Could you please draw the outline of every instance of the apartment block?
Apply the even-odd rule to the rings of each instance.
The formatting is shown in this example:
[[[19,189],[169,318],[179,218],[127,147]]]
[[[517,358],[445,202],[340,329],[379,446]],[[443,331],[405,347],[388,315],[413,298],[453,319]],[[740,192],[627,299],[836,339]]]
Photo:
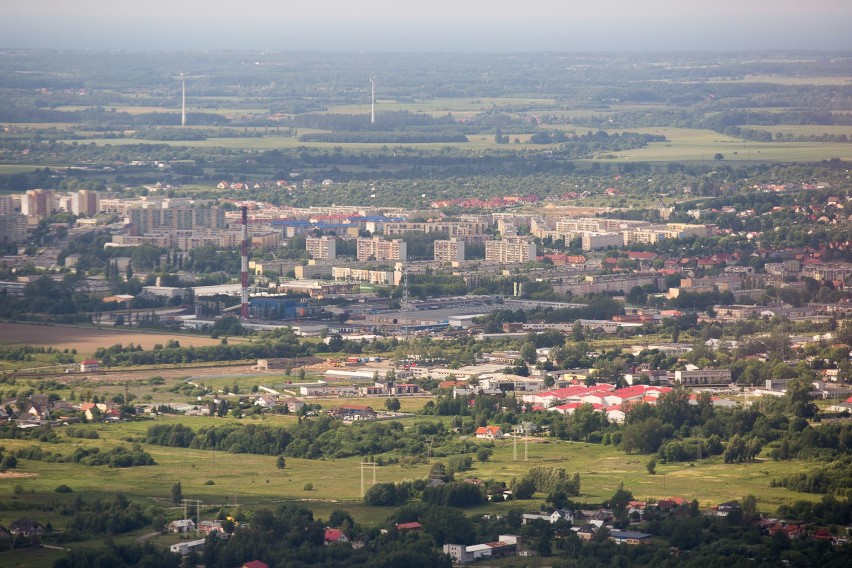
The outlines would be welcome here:
[[[384,260],[407,261],[407,250],[406,243],[400,239],[396,239],[388,241],[378,237],[370,238],[357,238],[357,245],[356,253],[358,261],[375,260]]]
[[[15,214],[15,207],[14,201],[11,195],[0,195],[0,216],[11,215]]]
[[[26,216],[39,218],[46,217],[51,214],[54,208],[54,194],[53,190],[37,189],[27,190],[21,198],[21,214]]]
[[[465,259],[465,241],[452,238],[448,240],[438,240],[434,241],[434,261],[447,263],[452,262],[463,262]]]
[[[530,262],[536,259],[537,250],[535,243],[523,237],[512,236],[499,240],[492,240],[486,241],[486,246],[485,257],[486,261],[498,262],[506,264]]]
[[[666,226],[667,230],[676,234],[672,238],[683,238],[688,236],[707,237],[713,236],[716,231],[716,225],[708,224],[707,225],[701,224],[673,223],[667,223]]]
[[[81,190],[79,191],[70,193],[70,212],[76,215],[84,217],[89,217],[97,215],[98,211],[98,196],[97,192],[90,190]]]
[[[589,251],[604,249],[611,247],[617,248],[623,246],[623,237],[621,233],[611,232],[584,232],[582,235],[582,250]]]
[[[133,209],[129,210],[129,216],[132,227],[132,235],[143,235],[149,232],[164,229],[191,230],[198,229],[225,229],[226,225],[224,210],[215,206],[207,208],[195,208],[183,207],[163,209],[155,208]]]
[[[332,260],[336,259],[336,238],[328,236],[324,236],[320,237],[306,237],[306,249],[313,259]]]
[[[480,236],[484,235],[489,225],[484,222],[409,222],[389,222],[384,224],[383,231],[384,235],[391,235],[402,234],[410,232],[422,232],[426,233],[439,232],[446,232],[449,237],[466,238]]]
[[[27,231],[27,219],[24,215],[10,214],[8,215],[0,215],[0,243],[13,244],[22,243],[26,241]]]
[[[361,282],[375,284],[398,285],[400,273],[392,271],[373,270],[348,267],[338,267],[336,266],[331,269],[333,280],[339,280]]]

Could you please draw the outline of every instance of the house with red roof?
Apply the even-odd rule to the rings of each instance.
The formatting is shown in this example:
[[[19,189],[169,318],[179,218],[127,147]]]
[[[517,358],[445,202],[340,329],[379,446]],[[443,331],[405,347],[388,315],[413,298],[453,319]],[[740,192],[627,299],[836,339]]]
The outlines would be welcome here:
[[[659,255],[653,252],[627,251],[627,255],[630,260],[645,261],[652,261],[656,259]]]
[[[399,523],[395,525],[396,529],[401,532],[408,531],[414,531],[422,529],[422,524],[418,522],[408,522],[404,523]]]
[[[670,497],[663,499],[659,500],[656,505],[658,509],[665,511],[669,511],[677,507],[683,507],[689,503],[685,498],[679,497]]]
[[[341,529],[335,528],[329,528],[325,528],[324,544],[327,545],[334,543],[348,543],[349,539]]]
[[[243,564],[241,568],[270,568],[267,564],[259,560],[253,560]]]
[[[497,426],[486,426],[482,427],[478,427],[475,433],[476,438],[483,439],[501,439],[504,435],[504,434],[501,428]]]

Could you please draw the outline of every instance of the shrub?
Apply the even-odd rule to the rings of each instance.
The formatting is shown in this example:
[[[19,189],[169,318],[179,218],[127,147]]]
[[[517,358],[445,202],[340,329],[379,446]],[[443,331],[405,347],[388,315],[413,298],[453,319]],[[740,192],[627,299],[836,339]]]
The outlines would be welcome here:
[[[64,484],[61,484],[54,489],[54,492],[59,493],[71,493],[74,491],[70,487]]]

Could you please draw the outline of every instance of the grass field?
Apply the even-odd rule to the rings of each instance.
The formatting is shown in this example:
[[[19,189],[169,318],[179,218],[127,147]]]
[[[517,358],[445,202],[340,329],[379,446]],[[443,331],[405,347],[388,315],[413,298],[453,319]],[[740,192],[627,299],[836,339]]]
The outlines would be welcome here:
[[[836,157],[846,160],[852,159],[852,144],[836,143],[753,142],[732,138],[709,130],[666,127],[655,127],[612,131],[646,132],[665,135],[669,141],[652,143],[646,147],[614,153],[604,152],[606,156],[597,158],[615,162],[624,161],[713,161],[716,152],[723,154],[725,161],[759,162],[776,161],[809,161],[824,160]],[[203,148],[216,147],[250,150],[284,149],[301,147],[316,148],[327,148],[344,147],[352,150],[373,149],[387,146],[437,150],[448,147],[469,150],[498,149],[502,151],[548,151],[548,146],[532,146],[528,144],[529,135],[512,136],[512,140],[518,137],[521,143],[497,145],[491,134],[468,135],[468,143],[414,143],[410,144],[360,143],[354,144],[303,142],[296,138],[268,136],[257,138],[213,138],[197,141],[175,141],[157,142],[171,145]],[[114,139],[90,138],[87,142],[103,145],[123,145],[156,142],[133,139]],[[787,132],[787,125],[768,128],[773,132]],[[820,134],[827,131],[827,127],[813,126],[813,133]],[[568,125],[562,128],[584,132],[590,129]],[[842,132],[852,134],[848,128]]]
[[[91,354],[99,347],[108,347],[118,343],[125,345],[132,343],[142,346],[146,350],[151,349],[156,344],[164,344],[171,339],[177,339],[182,346],[207,346],[220,344],[221,340],[208,337],[183,334],[105,329],[98,329],[87,327],[1,323],[0,328],[0,344],[50,346],[56,349],[75,348],[82,354]]]
[[[41,169],[42,165],[13,164],[0,164],[0,174],[9,174],[24,173],[33,171],[37,169]]]
[[[286,458],[286,469],[277,469],[276,457],[143,445],[158,465],[116,469],[20,459],[16,471],[0,474],[0,502],[17,502],[13,508],[0,509],[0,526],[24,516],[63,530],[70,518],[43,508],[71,502],[78,494],[88,500],[121,492],[145,506],[156,506],[166,511],[168,518],[183,518],[183,508],[172,504],[170,497],[172,484],[180,481],[184,498],[202,500],[202,517],[209,518],[221,509],[231,512],[261,507],[274,508],[286,502],[297,502],[312,510],[316,519],[328,519],[334,509],[344,509],[358,522],[371,526],[383,524],[395,509],[387,507],[367,507],[361,499],[362,491],[373,483],[373,470],[361,468],[362,457],[316,460]],[[510,481],[522,477],[531,466],[561,467],[570,473],[579,472],[581,480],[580,502],[597,503],[609,498],[621,484],[640,500],[675,496],[698,500],[703,508],[750,494],[756,495],[760,510],[773,512],[782,504],[800,500],[818,501],[822,495],[796,493],[779,487],[770,487],[770,480],[814,467],[803,461],[776,462],[765,459],[738,465],[723,464],[719,457],[690,463],[658,465],[656,476],[646,472],[647,455],[627,455],[610,446],[532,438],[527,446],[524,442],[498,441],[489,462],[474,462],[473,469],[457,476]],[[107,448],[142,440],[151,424],[182,423],[194,429],[235,422],[233,418],[162,416],[155,420],[96,426],[102,438],[95,440],[70,439],[63,444],[40,444],[44,449],[68,455],[77,446]],[[42,549],[0,554],[0,565],[33,568],[48,565],[65,553]],[[426,478],[430,467],[426,462],[413,466],[387,465],[375,468],[375,482],[396,482]],[[538,494],[531,500],[484,505],[464,511],[469,515],[504,514],[513,507],[537,511],[545,495]],[[267,416],[242,419],[242,423],[293,424],[295,417]],[[33,445],[33,441],[8,439],[1,441],[7,452]],[[116,543],[130,542],[151,530],[146,528],[115,538]],[[175,542],[175,535],[160,535],[151,541],[164,547]],[[68,543],[71,548],[99,546],[102,540]],[[59,494],[53,490],[62,483],[71,487],[75,493]]]
[[[798,77],[767,75],[751,75],[738,79],[717,79],[712,82],[725,83],[765,83],[781,85],[811,85],[842,86],[852,84],[852,78],[831,76],[823,77]]]
[[[708,130],[661,127],[657,128],[637,129],[631,131],[665,135],[669,141],[650,143],[647,147],[619,152],[615,161],[713,161],[715,153],[722,153],[725,161],[804,161],[823,160],[837,157],[845,160],[852,159],[852,144],[834,143],[769,143],[745,141],[733,138]],[[784,127],[771,127],[779,130]]]
[[[791,134],[795,136],[819,136],[824,134],[835,135],[839,135],[844,134],[848,136],[852,136],[852,126],[842,125],[789,125],[757,126],[739,125],[744,128],[757,128],[765,130],[774,134],[779,132],[783,134]]]
[[[293,500],[343,507],[367,514],[359,504],[361,492],[360,457],[337,460],[311,460],[287,458],[287,469],[277,470],[275,457],[150,446],[144,446],[159,465],[121,469],[22,460],[16,472],[36,474],[31,477],[0,478],[0,495],[4,500],[12,496],[16,485],[33,500],[29,495],[54,497],[53,489],[63,482],[84,495],[119,491],[149,503],[165,503],[173,483],[180,481],[186,498],[200,499],[209,505],[240,503],[249,506]],[[770,480],[812,467],[801,461],[777,462],[762,459],[745,465],[724,464],[717,458],[689,464],[682,463],[657,466],[658,475],[650,476],[644,468],[649,456],[627,455],[612,447],[592,444],[561,442],[548,439],[533,439],[526,450],[521,441],[517,446],[518,461],[513,460],[513,442],[499,441],[489,462],[475,462],[474,468],[463,476],[495,479],[509,482],[532,466],[562,467],[581,476],[582,492],[580,499],[595,502],[609,497],[622,482],[639,499],[679,496],[698,499],[704,506],[754,493],[763,509],[774,510],[782,503],[799,499],[816,500],[821,496],[796,493],[785,489],[769,487]],[[226,423],[232,419],[164,416],[154,421],[99,426],[100,440],[70,440],[78,446],[107,448],[143,436],[149,425],[179,422],[194,427]],[[411,480],[426,477],[429,467],[425,463],[412,467],[390,465],[376,468],[376,479],[380,482]],[[8,451],[34,444],[26,440],[2,440]],[[71,453],[72,445],[43,445],[52,451]],[[287,417],[274,417],[262,421],[269,423],[286,423]],[[10,516],[20,513],[0,511],[0,525]],[[305,490],[305,483],[313,483],[313,490]],[[371,474],[367,472],[365,482],[372,483]]]
[[[536,108],[549,108],[557,102],[553,99],[519,98],[434,98],[402,103],[392,100],[377,99],[376,106],[377,115],[382,112],[394,112],[405,111],[415,113],[423,113],[435,116],[443,116],[450,114],[457,118],[478,113],[486,110],[499,109],[505,107],[519,107],[524,108],[526,112],[535,112]],[[359,105],[339,105],[329,107],[327,113],[350,114],[369,114],[370,110],[369,101]]]

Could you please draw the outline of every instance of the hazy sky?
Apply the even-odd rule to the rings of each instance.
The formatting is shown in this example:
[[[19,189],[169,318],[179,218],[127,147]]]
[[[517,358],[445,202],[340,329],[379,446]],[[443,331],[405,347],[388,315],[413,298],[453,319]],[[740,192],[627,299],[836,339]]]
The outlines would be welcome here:
[[[705,50],[764,49],[793,48],[852,49],[852,0],[588,0],[424,0],[411,2],[384,0],[92,0],[0,0],[0,47],[35,47],[92,49],[159,50],[182,49],[235,49],[401,51],[514,51]]]

